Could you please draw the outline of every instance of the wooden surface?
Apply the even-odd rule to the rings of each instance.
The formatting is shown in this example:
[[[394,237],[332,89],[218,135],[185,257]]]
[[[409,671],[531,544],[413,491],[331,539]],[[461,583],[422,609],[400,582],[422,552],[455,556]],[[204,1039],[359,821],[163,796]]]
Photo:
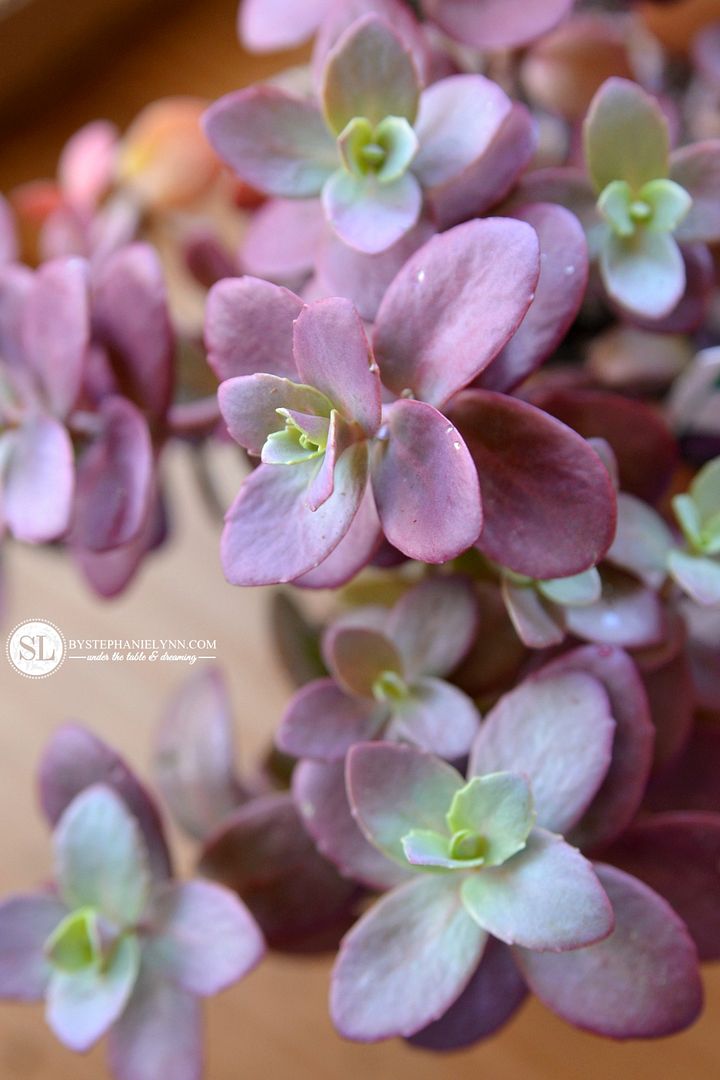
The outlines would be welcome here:
[[[239,987],[208,1003],[208,1080],[439,1080],[712,1080],[720,1074],[720,970],[707,971],[707,1010],[699,1024],[686,1034],[656,1043],[612,1044],[573,1030],[533,1001],[502,1034],[475,1050],[446,1057],[424,1055],[397,1042],[367,1047],[345,1043],[333,1033],[325,1011],[329,963],[271,958]],[[226,586],[218,564],[218,527],[198,504],[185,451],[176,450],[168,468],[177,528],[173,543],[149,563],[132,589],[118,601],[102,605],[92,599],[67,560],[50,552],[12,545],[7,558],[11,591],[5,629],[30,616],[55,621],[69,637],[216,637],[219,655],[232,685],[241,760],[253,760],[273,730],[287,697],[288,687],[274,666],[268,645],[265,592]],[[34,682],[13,673],[3,659],[0,663],[0,893],[29,888],[48,872],[48,836],[34,804],[34,769],[41,748],[54,727],[67,718],[84,721],[124,753],[146,776],[152,732],[167,695],[188,672],[172,666],[66,665],[50,678]],[[101,114],[125,123],[147,99],[171,92],[219,93],[270,69],[264,61],[243,59],[233,36],[234,1],[204,0],[166,25],[151,27],[142,42],[47,109],[1,143],[0,187],[50,171],[61,143],[80,123]],[[81,1059],[59,1047],[45,1027],[40,1008],[4,1005],[0,1007],[0,1080],[101,1080],[105,1073],[102,1047]]]

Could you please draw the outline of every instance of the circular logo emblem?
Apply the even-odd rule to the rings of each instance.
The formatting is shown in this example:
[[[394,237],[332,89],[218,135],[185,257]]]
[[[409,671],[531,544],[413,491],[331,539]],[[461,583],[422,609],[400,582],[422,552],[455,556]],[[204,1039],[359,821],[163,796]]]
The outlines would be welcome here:
[[[42,620],[28,620],[16,625],[8,637],[6,647],[7,657],[12,667],[20,674],[29,678],[44,678],[54,673],[63,663],[66,652],[65,638],[59,628],[53,624]]]

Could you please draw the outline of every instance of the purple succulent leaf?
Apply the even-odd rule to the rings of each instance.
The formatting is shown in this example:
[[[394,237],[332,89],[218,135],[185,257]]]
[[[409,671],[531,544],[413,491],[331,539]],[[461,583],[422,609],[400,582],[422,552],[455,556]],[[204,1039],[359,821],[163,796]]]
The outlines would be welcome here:
[[[15,264],[3,265],[0,258],[0,353],[4,362],[15,368],[25,366],[25,346],[23,338],[23,324],[25,304],[34,287],[34,275],[27,267]]]
[[[51,261],[42,265],[35,273],[32,286],[27,294],[22,313],[22,333],[27,361],[36,374],[51,411],[60,418],[64,418],[75,403],[80,390],[86,353],[89,343],[90,325],[87,266],[83,260],[71,258]]]
[[[675,236],[681,243],[704,242],[715,242],[720,239],[720,212],[718,208],[720,200],[720,140],[715,139],[693,144],[676,150],[670,157],[670,177],[687,191],[693,201],[688,213],[675,231]]]
[[[286,0],[242,0],[238,12],[238,32],[240,39],[249,50],[255,52],[275,52],[299,45],[313,35],[331,8],[330,0]]]
[[[58,181],[64,197],[69,203],[83,212],[92,212],[112,182],[117,151],[118,131],[115,125],[105,120],[96,120],[85,125],[72,135],[63,148],[58,165]]]
[[[75,475],[72,444],[66,428],[50,415],[32,414],[10,437],[6,435],[8,456],[1,483],[2,515],[9,529],[17,539],[30,543],[41,543],[56,539],[67,531],[70,522],[75,484]]]
[[[518,208],[513,215],[533,226],[539,238],[541,266],[535,298],[517,331],[499,355],[479,377],[478,385],[487,389],[509,392],[542,364],[557,348],[577,315],[585,295],[589,269],[587,245],[582,227],[577,218],[562,206],[544,203]]]
[[[387,709],[371,700],[367,701],[343,692],[332,679],[320,679],[310,683],[296,693],[283,716],[276,741],[280,750],[297,757],[304,757],[325,761],[343,760],[350,745],[374,739],[387,716]]]
[[[295,802],[304,824],[320,854],[337,866],[342,874],[375,890],[383,891],[407,879],[412,871],[400,867],[397,863],[381,854],[365,837],[352,815],[346,791],[344,761],[322,762],[302,760],[293,773],[292,785]]]
[[[603,237],[600,253],[600,273],[609,297],[626,312],[654,322],[667,316],[678,306],[686,287],[685,265],[679,245],[672,235],[639,229],[632,237],[622,237],[608,230]]]
[[[368,483],[356,514],[346,534],[330,555],[314,569],[293,580],[293,585],[310,588],[337,588],[345,584],[369,563],[380,545],[382,537],[382,532],[371,487]]]
[[[226,577],[232,584],[245,585],[274,584],[293,580],[320,565],[335,549],[348,531],[362,501],[367,481],[367,449],[363,442],[352,446],[341,455],[335,469],[333,494],[318,510],[310,511],[307,500],[309,487],[315,476],[318,466],[315,460],[293,465],[260,465],[244,482],[237,498],[228,512],[221,542],[221,556]]]
[[[616,524],[615,490],[605,467],[593,449],[566,426],[528,403],[487,390],[469,390],[458,396],[449,411],[450,419],[457,425],[471,452],[480,478],[485,523],[477,545],[486,556],[516,572],[543,580],[564,577],[583,572],[596,564],[610,547]]]
[[[220,380],[263,372],[297,381],[297,368],[292,354],[293,324],[304,307],[300,298],[285,288],[251,277],[225,279],[213,286],[208,295],[205,325],[205,339],[209,363]]]
[[[109,1060],[113,1075],[118,1080],[156,1080],[161,1076],[172,1076],[174,1080],[201,1080],[203,1068],[202,1056],[202,1028],[200,1004],[196,996],[171,983],[160,973],[145,964],[128,1006],[109,1033]]]
[[[168,886],[154,897],[151,917],[154,931],[146,946],[146,959],[157,972],[179,987],[199,996],[211,996],[240,980],[258,964],[264,953],[264,941],[256,923],[243,903],[234,893],[220,885],[210,882],[195,880]]]
[[[416,69],[424,85],[428,80],[428,68],[431,62],[431,49],[423,28],[413,13],[402,0],[343,0],[342,4],[331,4],[318,30],[312,54],[312,69],[316,85],[321,88],[328,55],[349,27],[370,13],[374,13],[390,26],[411,53]]]
[[[710,606],[720,604],[720,561],[675,550],[670,552],[668,559],[668,568],[671,576],[687,595],[698,604]]]
[[[411,675],[447,676],[468,653],[478,631],[479,611],[477,600],[471,582],[459,576],[429,578],[411,589],[397,602],[387,618],[387,634],[394,642],[402,655],[406,671]]]
[[[382,182],[373,174],[358,177],[342,169],[333,173],[324,186],[322,196],[325,215],[340,239],[350,247],[363,254],[372,255],[384,252],[400,241],[418,222],[422,208],[422,191],[415,176],[408,172],[392,181]]]
[[[673,543],[673,535],[659,514],[644,502],[629,494],[620,492],[617,497],[618,513],[618,526],[613,543],[606,556],[609,562],[635,575],[649,587],[659,589],[667,578],[667,559]]]
[[[440,1051],[460,1049],[470,1046],[494,1033],[506,1023],[523,1003],[529,992],[508,948],[498,940],[490,938],[475,972],[465,989],[442,1017],[408,1039],[412,1045],[427,1050]]]
[[[163,269],[156,251],[147,244],[133,244],[123,248],[109,257],[98,270],[93,288],[93,325],[95,334],[115,355],[121,375],[121,382],[134,401],[155,418],[164,418],[173,395],[175,341],[169,315]]]
[[[479,775],[506,770],[522,772],[529,777],[539,826],[557,833],[565,833],[580,819],[600,787],[608,771],[615,725],[607,695],[600,681],[589,674],[578,671],[545,674],[544,669],[502,697],[483,722],[472,751],[469,775]]]
[[[570,10],[573,0],[536,0],[531,6],[520,0],[440,0],[426,0],[424,7],[426,14],[449,36],[462,43],[476,49],[499,49],[524,45],[552,29]]]
[[[720,789],[717,783],[718,771],[720,767],[720,730],[713,725],[696,725],[681,753],[669,768],[653,779],[648,790],[647,803],[650,809],[660,811],[694,811],[720,813]]]
[[[284,429],[286,419],[278,414],[279,407],[305,415],[325,418],[329,416],[332,406],[326,397],[313,387],[271,374],[259,373],[251,375],[232,377],[221,383],[218,392],[218,403],[223,419],[232,438],[252,454],[259,457],[269,434]]]
[[[335,679],[346,692],[372,699],[376,680],[386,671],[403,675],[403,664],[400,654],[392,641],[384,634],[375,630],[358,626],[349,626],[341,624],[330,628],[324,637],[323,650],[326,662]]]
[[[402,840],[411,830],[425,829],[446,834],[446,816],[455,793],[463,787],[463,779],[457,771],[439,758],[411,747],[384,743],[369,743],[353,747],[347,756],[346,779],[348,796],[353,814],[365,835],[386,855],[407,866]]]
[[[502,218],[468,222],[432,239],[409,259],[386,292],[375,322],[374,348],[384,384],[399,395],[410,389],[416,398],[439,406],[478,375],[491,362],[519,326],[531,302],[539,271],[538,241],[535,232],[525,223]],[[453,365],[447,364],[447,356],[454,356]]]
[[[405,741],[450,760],[455,760],[467,754],[478,729],[480,716],[471,698],[451,684],[437,678],[423,676],[411,684],[407,698],[394,706],[392,719],[384,737]]]
[[[374,434],[379,426],[381,417],[380,382],[361,319],[350,301],[339,297],[318,301],[303,309],[294,325],[294,353],[300,378],[326,396],[348,421],[356,420],[368,435]]]
[[[156,736],[154,756],[154,769],[157,785],[176,822],[195,839],[202,839],[218,826],[221,821],[246,799],[247,795],[236,774],[234,756],[232,712],[227,685],[220,669],[213,666],[199,671],[185,681],[169,702]]]
[[[249,223],[242,242],[241,261],[244,268],[250,274],[273,281],[293,281],[304,277],[312,271],[313,257],[328,230],[320,200],[271,199],[257,209]],[[342,290],[336,295],[349,295]]]
[[[458,883],[444,876],[423,876],[392,891],[376,903],[344,938],[332,976],[330,1009],[333,1022],[343,1036],[359,1041],[370,1042],[399,1035],[410,1036],[443,1015],[464,990],[480,960],[488,936],[469,916],[460,901]]]
[[[514,208],[537,203],[562,205],[579,219],[587,236],[592,238],[601,220],[596,208],[596,196],[584,170],[572,167],[548,167],[529,172],[520,180],[510,201],[510,206]]]
[[[26,1001],[40,1001],[44,997],[51,971],[44,949],[46,941],[67,914],[67,908],[52,894],[11,895],[0,903],[0,996],[3,1000]]]
[[[114,396],[105,399],[100,405],[99,416],[103,426],[100,434],[87,448],[78,463],[72,541],[82,547],[101,552],[127,544],[139,534],[146,522],[153,490],[154,453],[147,422],[138,408],[125,398]]]
[[[109,962],[103,967],[93,966],[77,972],[53,971],[48,985],[46,1003],[46,1015],[48,1023],[59,1040],[66,1046],[78,1052],[86,1051],[109,1030],[122,1014],[130,999],[137,980],[140,967],[140,944],[135,935],[120,938]]]
[[[14,262],[18,255],[18,248],[13,215],[9,204],[4,197],[0,195],[0,266]]]
[[[559,836],[536,828],[530,833],[525,849],[500,866],[478,871],[467,876],[462,885],[461,892],[465,908],[484,930],[508,944],[517,944],[532,950],[559,952],[578,948],[603,939],[612,931],[613,919],[611,905],[589,862]]]
[[[279,88],[266,85],[253,87],[226,95],[211,106],[205,114],[204,125],[209,141],[218,154],[247,183],[266,194],[282,197],[310,197],[319,194],[325,181],[337,167],[337,152],[334,140],[328,131],[319,110],[309,101],[291,95]]]
[[[357,117],[365,117],[374,128],[388,116],[404,117],[412,124],[415,118],[420,90],[419,78],[412,55],[402,39],[385,19],[371,12],[352,22],[341,35],[326,57],[321,95],[326,119],[333,132],[338,136],[350,121]]]
[[[433,407],[421,401],[399,399],[387,412],[387,442],[376,449],[371,465],[373,490],[384,533],[388,541],[406,556],[428,563],[443,563],[466,551],[477,538],[483,522],[478,478],[474,463],[461,436],[451,422]]]
[[[663,770],[677,758],[684,748],[692,733],[696,703],[691,670],[685,648],[681,647],[680,651],[665,663],[654,669],[643,671],[642,676],[650,707],[650,713],[655,730],[653,771]]]
[[[644,184],[667,176],[670,144],[668,123],[656,99],[647,94],[638,84],[622,78],[610,78],[604,82],[596,94],[589,108],[584,127],[585,154],[588,170],[599,194],[613,181],[622,180],[628,182],[633,190],[639,190]]]
[[[421,148],[412,165],[413,171],[425,189],[432,189],[456,178],[485,154],[512,109],[512,101],[497,84],[481,75],[468,74],[452,76],[434,83],[422,93],[416,127]]]
[[[518,950],[516,956],[530,988],[548,1007],[575,1026],[614,1038],[648,1038],[672,1034],[686,1027],[695,1020],[702,1006],[702,990],[695,947],[683,923],[666,902],[645,885],[616,868],[597,865],[597,874],[612,903],[615,915],[615,930],[606,940],[582,949],[557,955]]]
[[[561,644],[565,637],[564,620],[562,610],[546,602],[538,592],[533,583],[526,585],[513,583],[510,578],[504,577],[501,584],[502,594],[507,612],[520,639],[528,648],[542,649]]]
[[[603,592],[600,600],[591,605],[566,609],[566,624],[569,631],[583,640],[598,644],[614,645],[623,648],[651,646],[662,640],[664,631],[664,618],[662,606],[656,593],[633,579],[610,569],[603,572]]]
[[[584,673],[599,681],[607,693],[615,725],[610,766],[601,785],[584,814],[568,834],[569,841],[581,848],[593,847],[611,840],[625,828],[636,814],[645,790],[652,760],[654,733],[646,694],[636,667],[628,655],[618,648],[591,645],[578,648],[566,653],[543,667],[543,676],[553,676],[568,672]]]
[[[692,245],[685,243],[680,249],[685,269],[685,291],[679,302],[670,314],[661,319],[652,319],[642,318],[636,314],[632,316],[632,322],[638,326],[661,334],[694,334],[706,320],[714,286],[714,265],[708,245],[698,243]],[[628,317],[617,304],[619,317]]]

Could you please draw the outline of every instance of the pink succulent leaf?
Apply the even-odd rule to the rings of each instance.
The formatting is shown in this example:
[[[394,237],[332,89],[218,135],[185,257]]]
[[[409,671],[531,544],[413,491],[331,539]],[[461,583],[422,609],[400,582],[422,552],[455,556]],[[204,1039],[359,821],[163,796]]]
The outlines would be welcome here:
[[[518,573],[545,580],[578,574],[597,564],[610,546],[616,526],[615,493],[607,470],[593,449],[566,426],[528,403],[487,390],[468,390],[456,398],[449,413],[466,442],[479,473],[485,521],[477,546],[486,556]]]
[[[483,76],[470,74],[452,76],[434,83],[422,93],[416,126],[420,148],[411,168],[426,190],[452,181],[486,152],[511,111],[512,102],[499,86]]]
[[[211,996],[240,980],[257,965],[264,953],[264,940],[254,920],[245,906],[234,893],[219,884],[198,880],[169,885],[154,897],[152,912],[153,934],[146,946],[147,961],[160,974],[181,988],[199,996]]]
[[[33,283],[26,297],[22,314],[22,333],[27,361],[37,377],[51,411],[60,418],[64,418],[75,403],[80,390],[86,353],[89,343],[90,323],[87,274],[87,266],[81,259],[57,259],[43,264],[35,273]]]
[[[429,563],[443,563],[466,551],[477,538],[482,526],[482,511],[476,467],[461,436],[451,422],[433,407],[421,401],[399,399],[387,412],[387,442],[377,447],[371,465],[373,491],[384,533],[388,541],[406,556]]]
[[[202,1055],[202,1025],[200,1004],[196,996],[171,983],[147,964],[143,969],[129,1004],[109,1033],[109,1060],[113,1075],[118,1080],[154,1080],[161,1076],[172,1076],[174,1080],[201,1080],[203,1068]]]
[[[433,20],[449,36],[462,43],[476,49],[499,49],[524,45],[552,29],[571,9],[573,0],[537,0],[531,6],[521,0],[435,0],[426,0],[424,7],[427,17]]]
[[[520,639],[528,648],[542,649],[561,644],[565,637],[564,619],[561,611],[545,601],[533,584],[515,584],[509,577],[504,576],[501,584],[502,594],[507,612]]]
[[[9,530],[17,539],[30,543],[40,543],[54,540],[66,532],[70,522],[75,484],[75,474],[72,443],[65,427],[49,415],[37,414],[28,418],[13,434],[5,436],[7,457],[0,482],[2,515]]]
[[[120,938],[111,958],[105,966],[94,965],[75,972],[53,971],[48,985],[46,1003],[46,1015],[48,1023],[55,1034],[64,1045],[78,1052],[86,1051],[107,1032],[123,1013],[132,995],[140,970],[140,945],[137,937],[133,935]]]
[[[659,589],[667,578],[667,559],[673,544],[673,535],[659,514],[644,502],[631,495],[622,492],[617,495],[618,513],[618,525],[616,535],[606,557],[611,563],[634,574],[650,588]]]
[[[712,257],[707,245],[698,243],[692,245],[684,243],[680,249],[685,269],[685,290],[679,302],[670,314],[660,319],[643,318],[636,314],[631,317],[635,325],[663,334],[691,334],[696,332],[706,320],[714,286],[714,270]],[[627,317],[619,305],[615,305],[621,317]]]
[[[686,287],[685,264],[677,241],[668,233],[656,233],[640,229],[631,237],[622,237],[608,230],[603,237],[600,253],[600,271],[603,283],[609,295],[625,312],[652,321],[659,320],[669,315],[679,304]]]
[[[720,813],[720,790],[717,783],[718,769],[720,765],[720,730],[712,725],[696,725],[680,754],[670,766],[652,780],[648,790],[647,803],[650,809],[660,811],[692,811]]]
[[[318,389],[274,375],[259,373],[252,375],[232,377],[221,383],[218,392],[218,402],[223,419],[232,438],[251,453],[260,456],[267,438],[272,432],[281,431],[285,426],[285,416],[278,414],[278,409],[293,411],[311,417],[329,418],[332,407],[331,403]]]
[[[119,133],[115,125],[105,120],[98,120],[87,124],[78,130],[65,144],[58,163],[58,181],[64,197],[72,205],[85,213],[93,211],[113,180]]]
[[[349,27],[370,13],[374,13],[390,26],[411,53],[416,68],[424,85],[428,80],[428,68],[432,61],[431,47],[423,28],[412,11],[403,0],[343,0],[342,4],[330,4],[316,36],[312,58],[312,69],[316,85],[321,88],[328,55]]]
[[[403,677],[403,664],[400,654],[392,641],[382,633],[368,628],[341,625],[332,627],[325,636],[323,649],[326,662],[336,680],[346,692],[372,699],[378,678],[387,672]]]
[[[374,128],[388,116],[403,117],[412,124],[416,114],[420,90],[419,76],[409,49],[386,20],[371,12],[355,21],[344,31],[326,57],[323,76],[322,99],[325,115],[331,129],[337,136],[355,117],[365,117]]]
[[[655,731],[653,771],[664,771],[681,753],[690,738],[694,726],[695,696],[690,665],[685,651],[682,647],[680,652],[663,664],[653,670],[644,671],[642,676],[650,707],[651,716]]]
[[[618,572],[607,569],[603,574],[603,592],[599,601],[591,605],[566,610],[566,624],[569,631],[581,639],[597,644],[615,645],[624,648],[642,647],[656,644],[662,640],[664,632],[664,618],[661,603],[656,593],[638,582]]]
[[[0,998],[5,1000],[26,1001],[39,1001],[43,999],[52,970],[46,956],[44,948],[46,941],[67,914],[67,908],[54,896],[39,893],[30,895],[17,895],[6,898],[0,904]]]
[[[409,389],[415,397],[438,407],[471,381],[490,363],[516,330],[530,305],[539,273],[538,240],[528,224],[503,218],[468,222],[432,239],[411,257],[389,287],[378,312],[374,335],[374,348],[384,384],[399,395]],[[451,354],[455,360],[451,366],[446,361]]]
[[[342,874],[375,890],[381,891],[407,880],[411,872],[383,855],[365,837],[352,815],[346,791],[344,761],[320,762],[305,759],[299,762],[293,773],[292,785],[295,802],[306,829],[311,836],[320,854],[336,865]]]
[[[209,840],[201,852],[199,872],[234,890],[244,902],[259,925],[270,947],[296,952],[312,951],[336,944],[339,936],[351,922],[357,889],[353,883],[342,879],[335,868],[319,854],[299,815],[289,793],[257,798],[235,812]]]
[[[252,52],[274,52],[297,46],[312,36],[332,7],[330,0],[289,0],[242,0],[238,13],[238,32],[242,43]]]
[[[714,242],[720,239],[720,213],[718,206],[720,199],[720,140],[709,140],[678,149],[672,155],[670,161],[670,177],[684,188],[692,198],[692,204],[688,213],[675,231],[676,238],[681,242]]]
[[[0,195],[0,266],[14,262],[18,254],[17,240],[13,215],[7,200]]]
[[[173,392],[175,340],[169,316],[163,269],[156,251],[147,244],[133,244],[123,248],[109,257],[98,270],[93,289],[93,325],[95,335],[110,349],[122,371],[123,385],[130,397],[153,417],[163,419],[169,407]]]
[[[720,604],[720,559],[704,557],[677,550],[669,552],[668,568],[672,577],[688,596],[697,603],[710,606]]]
[[[103,784],[95,784],[78,794],[63,813],[54,831],[54,844],[57,882],[62,899],[72,908],[92,907],[118,927],[130,927],[142,916],[150,895],[151,878],[148,855],[138,824],[125,803],[113,789]]]
[[[444,876],[423,876],[392,891],[373,906],[345,937],[332,976],[330,1009],[333,1022],[343,1036],[360,1041],[370,1042],[399,1035],[410,1036],[444,1014],[464,990],[481,958],[488,937],[468,915],[461,903],[457,883]]]
[[[0,259],[0,354],[4,362],[14,368],[25,367],[25,346],[23,335],[24,310],[28,297],[34,288],[34,275],[27,267],[15,264],[3,265]]]
[[[489,1036],[503,1026],[520,1007],[527,996],[527,988],[508,948],[498,940],[489,938],[479,965],[465,989],[442,1017],[408,1039],[412,1045],[426,1050],[441,1051],[465,1048]]]
[[[552,677],[567,672],[579,672],[590,676],[602,684],[609,698],[610,710],[615,722],[610,765],[598,790],[580,819],[567,834],[568,841],[582,848],[593,848],[612,839],[634,818],[643,797],[651,766],[654,735],[646,694],[635,664],[622,650],[608,646],[583,646],[566,653],[543,667],[542,675]]]
[[[645,818],[626,831],[604,855],[610,862],[643,881],[668,901],[686,924],[697,946],[701,960],[717,960],[720,955],[720,814],[686,812],[657,814]]]
[[[506,770],[521,772],[529,777],[539,826],[563,834],[576,824],[598,791],[608,771],[615,727],[607,695],[600,681],[589,674],[578,671],[546,674],[543,670],[501,698],[482,723],[472,751],[469,775],[479,775]]]
[[[457,771],[438,758],[414,748],[386,743],[369,743],[352,747],[347,758],[347,790],[352,812],[365,835],[386,855],[407,866],[402,840],[411,830],[424,829],[447,834],[446,815],[455,794],[463,785],[463,779]]]
[[[681,603],[681,610],[689,633],[688,654],[694,684],[695,696],[699,707],[709,711],[720,709],[720,609],[700,606],[688,599]]]
[[[577,315],[585,295],[589,270],[587,244],[582,227],[576,217],[563,207],[552,204],[535,204],[515,210],[515,216],[531,225],[539,236],[541,268],[534,300],[518,330],[495,360],[480,375],[478,385],[491,390],[510,391],[541,365],[557,348]]]
[[[400,651],[407,673],[445,677],[455,668],[468,652],[477,634],[479,619],[479,610],[472,584],[466,579],[459,576],[430,578],[406,592],[393,608],[387,620],[387,632]]]
[[[306,495],[318,468],[316,459],[292,465],[260,465],[244,482],[237,498],[227,515],[221,543],[221,556],[224,570],[229,583],[247,585],[274,584],[293,580],[320,565],[335,549],[348,531],[362,501],[367,481],[367,447],[363,444],[354,444],[342,454],[335,469],[333,494],[318,510],[310,511]]]
[[[615,930],[606,940],[585,948],[557,955],[518,950],[516,955],[531,990],[550,1008],[566,1020],[580,1028],[616,1038],[648,1038],[672,1034],[688,1026],[697,1017],[702,1005],[702,990],[695,947],[683,923],[666,902],[644,884],[613,867],[597,865],[597,874],[612,903],[615,915]]]
[[[370,255],[382,253],[400,241],[418,222],[422,208],[422,194],[420,186],[414,175],[408,172],[392,181],[382,182],[373,174],[358,177],[342,168],[332,174],[324,186],[322,196],[325,215],[340,239],[356,251]]]
[[[325,761],[342,760],[351,745],[373,739],[387,718],[387,709],[374,701],[363,700],[345,693],[330,679],[321,679],[312,682],[298,691],[291,701],[283,717],[276,741],[280,750],[297,757],[304,757]]]
[[[303,309],[294,325],[294,353],[300,378],[326,396],[348,421],[357,421],[368,435],[374,434],[379,426],[381,417],[380,382],[361,319],[350,301],[339,297],[318,301]]]
[[[394,705],[391,719],[385,734],[385,738],[405,741],[450,760],[461,758],[468,752],[478,729],[480,716],[471,698],[456,687],[438,678],[424,677],[415,680],[409,687],[407,696]]]
[[[159,814],[155,802],[119,755],[87,729],[80,726],[67,724],[57,729],[46,746],[38,770],[40,798],[43,811],[51,824],[56,825],[74,798],[88,788],[99,784],[112,789],[123,801],[134,817],[142,833],[154,877],[167,878],[171,873],[170,858]]]
[[[510,201],[510,205],[513,209],[524,205],[537,203],[562,205],[577,217],[591,243],[601,221],[596,205],[597,197],[583,169],[571,167],[548,167],[527,172],[520,180]]]
[[[607,937],[613,926],[612,907],[589,862],[559,836],[536,828],[531,832],[525,848],[500,866],[478,871],[466,877],[460,890],[466,911],[486,930],[508,944],[517,944],[532,950],[557,952],[576,949]]]
[[[367,485],[356,514],[346,534],[330,555],[314,569],[293,580],[293,585],[311,588],[337,588],[345,584],[369,563],[375,554],[381,542],[382,532],[371,487]]]
[[[586,161],[590,175],[599,195],[612,181],[623,180],[630,184],[632,190],[637,190],[647,183],[667,176],[670,145],[668,123],[657,101],[649,95],[637,84],[625,79],[610,78],[600,88],[593,99],[585,121],[584,132]]]
[[[168,705],[157,733],[154,756],[154,771],[157,785],[174,818],[188,834],[198,839],[204,838],[247,797],[235,769],[232,713],[227,685],[219,667],[206,667],[185,680]]]
[[[273,281],[283,281],[290,282],[304,278],[312,270],[314,254],[320,246],[327,231],[327,227],[320,200],[269,199],[253,214],[243,238],[241,250],[241,263],[247,273]]]
[[[223,280],[212,287],[208,295],[205,326],[205,338],[209,363],[220,380],[263,372],[297,381],[297,370],[292,352],[293,324],[303,308],[301,299],[288,290],[256,278],[244,277]]]
[[[299,97],[295,97],[278,88],[266,85],[249,88],[229,94],[213,104],[205,114],[204,127],[210,143],[222,159],[247,183],[266,194],[282,197],[311,197],[319,194],[325,181],[337,167],[338,159],[335,143],[315,105]]]

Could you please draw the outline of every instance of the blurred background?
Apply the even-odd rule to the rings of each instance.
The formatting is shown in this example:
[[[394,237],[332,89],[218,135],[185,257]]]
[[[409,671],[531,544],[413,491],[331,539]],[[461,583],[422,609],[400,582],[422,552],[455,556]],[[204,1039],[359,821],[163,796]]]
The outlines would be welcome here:
[[[54,173],[59,152],[69,136],[88,120],[103,117],[125,127],[148,101],[167,95],[189,94],[212,98],[305,58],[302,51],[268,59],[243,53],[235,33],[237,0],[0,0],[0,191]],[[240,986],[207,1006],[208,1080],[286,1080],[356,1080],[371,1075],[379,1080],[462,1080],[482,1074],[490,1080],[607,1080],[608,1076],[632,1080],[709,1080],[720,1075],[720,973],[707,971],[707,1014],[689,1033],[655,1044],[611,1044],[573,1030],[533,1002],[498,1037],[473,1051],[442,1058],[424,1055],[397,1042],[368,1047],[346,1044],[333,1032],[325,1011],[329,963],[273,957]],[[224,582],[218,560],[218,527],[198,503],[186,453],[179,447],[168,462],[177,523],[172,541],[119,600],[103,604],[92,598],[66,557],[15,545],[8,550],[6,627],[33,616],[57,623],[68,637],[207,637],[217,639],[218,657],[232,685],[240,759],[246,763],[261,753],[291,690],[272,660],[267,623],[267,593],[233,589]],[[84,722],[119,749],[147,777],[153,730],[167,697],[189,672],[170,665],[67,665],[49,680],[30,681],[0,665],[0,893],[30,889],[48,872],[49,843],[35,804],[34,768],[42,746],[51,730],[67,718]],[[82,1059],[61,1048],[45,1028],[39,1008],[0,1006],[0,1080],[100,1080],[105,1074],[102,1046]],[[181,860],[189,866],[189,854],[180,843]]]

